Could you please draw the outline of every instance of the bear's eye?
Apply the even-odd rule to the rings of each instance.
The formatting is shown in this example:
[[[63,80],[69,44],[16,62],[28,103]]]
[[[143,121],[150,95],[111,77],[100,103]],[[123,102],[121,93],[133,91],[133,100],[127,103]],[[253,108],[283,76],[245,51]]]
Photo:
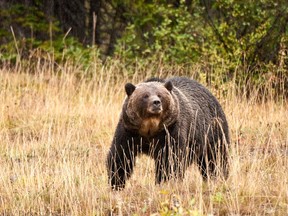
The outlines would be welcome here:
[[[148,94],[144,94],[143,97],[145,99],[146,99],[150,96]]]
[[[163,97],[159,94],[157,95],[160,100],[161,98]]]

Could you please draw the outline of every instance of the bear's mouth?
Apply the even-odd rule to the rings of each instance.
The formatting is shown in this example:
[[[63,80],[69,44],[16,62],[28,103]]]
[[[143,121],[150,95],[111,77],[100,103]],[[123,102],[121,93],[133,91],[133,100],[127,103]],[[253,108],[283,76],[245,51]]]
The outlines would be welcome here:
[[[162,107],[151,107],[153,108],[149,108],[148,111],[149,114],[161,114],[163,110]]]

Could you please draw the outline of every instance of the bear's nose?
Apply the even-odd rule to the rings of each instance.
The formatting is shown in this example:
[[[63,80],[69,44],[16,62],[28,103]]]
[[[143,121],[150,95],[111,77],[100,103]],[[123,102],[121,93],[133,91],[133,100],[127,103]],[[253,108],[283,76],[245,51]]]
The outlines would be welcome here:
[[[155,107],[159,107],[161,105],[161,101],[159,99],[155,99],[154,101],[153,99],[153,104]]]

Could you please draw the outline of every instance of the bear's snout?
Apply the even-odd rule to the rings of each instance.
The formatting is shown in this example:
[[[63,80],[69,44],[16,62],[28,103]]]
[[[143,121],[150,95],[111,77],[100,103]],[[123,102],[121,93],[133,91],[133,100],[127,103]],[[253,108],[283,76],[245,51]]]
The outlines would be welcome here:
[[[158,108],[159,107],[161,106],[161,101],[159,99],[155,99],[152,103],[153,103],[153,106]]]
[[[152,114],[158,114],[162,112],[162,103],[159,97],[157,96],[153,96],[150,98],[150,102],[148,107],[148,111]]]

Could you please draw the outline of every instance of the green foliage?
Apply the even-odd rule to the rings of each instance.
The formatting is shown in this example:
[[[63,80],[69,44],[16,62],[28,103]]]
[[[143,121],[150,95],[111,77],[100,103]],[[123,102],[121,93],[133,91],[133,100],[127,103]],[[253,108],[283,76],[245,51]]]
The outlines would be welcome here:
[[[192,21],[198,18],[201,8],[193,14],[189,13],[186,6],[182,4],[177,8],[173,7],[173,5],[168,5],[164,2],[154,3],[145,3],[145,1],[138,1],[138,3],[134,5],[132,12],[127,13],[126,16],[131,18],[131,22],[128,26],[116,49],[117,54],[131,60],[135,58],[145,58],[153,56],[158,59],[159,57],[166,63],[175,64],[180,64],[190,62],[197,61],[200,56],[201,49],[203,42],[203,38],[198,35],[202,27],[201,21],[196,23]]]
[[[206,74],[206,79],[218,85],[220,81],[233,79],[242,86],[263,84],[268,80],[263,78],[267,76],[272,70],[262,70],[269,64],[282,67],[282,73],[273,72],[273,76],[280,77],[287,73],[288,59],[287,55],[288,19],[288,2],[283,0],[272,2],[268,0],[254,1],[229,0],[209,1],[191,1],[169,1],[173,4],[167,5],[167,1],[148,1],[141,0],[134,4],[123,3],[129,12],[125,16],[130,22],[123,36],[118,42],[116,52],[119,56],[124,58],[126,62],[135,61],[163,62],[167,64],[190,65],[201,63]],[[288,84],[288,79],[280,81]],[[278,83],[274,85],[279,85],[280,79],[275,79]],[[286,54],[280,56],[281,52]]]
[[[248,63],[253,63],[256,61],[263,61],[267,63],[274,60],[273,58],[277,58],[277,50],[272,48],[277,46],[284,35],[283,29],[283,25],[285,21],[280,19],[281,16],[287,17],[288,13],[287,8],[287,3],[282,5],[267,0],[257,1],[252,1],[244,2],[240,0],[229,1],[225,0],[215,1],[214,7],[214,11],[220,11],[221,15],[215,24],[223,41],[221,42],[226,46],[226,50],[231,57],[244,55]],[[267,54],[267,52],[265,57],[263,52],[264,52],[267,46],[272,56]]]
[[[130,22],[123,37],[120,40],[117,49],[118,54],[128,59],[153,57],[157,59],[161,58],[164,62],[181,64],[197,62],[204,57],[214,58],[216,62],[220,60],[230,61],[231,63],[238,64],[239,60],[248,64],[275,62],[278,57],[279,45],[282,38],[287,36],[287,31],[286,27],[288,14],[288,4],[284,1],[275,3],[267,0],[244,2],[240,0],[225,0],[213,1],[210,6],[206,1],[194,2],[188,4],[184,1],[180,1],[178,5],[173,4],[169,4],[165,1],[146,1],[142,0],[134,4],[122,3],[125,7],[129,9],[125,16]],[[169,1],[173,3],[177,1]]]
[[[88,66],[95,56],[98,56],[98,50],[94,47],[85,47],[73,37],[65,35],[60,31],[59,22],[52,17],[47,18],[47,17],[38,7],[32,6],[27,7],[21,4],[15,4],[11,6],[12,7],[0,9],[0,17],[3,21],[1,23],[0,36],[2,37],[0,45],[0,62],[15,62],[18,56],[24,59],[34,57],[35,51],[39,55],[43,58],[48,55],[53,56],[53,58],[56,62],[67,61],[80,61],[83,66]]]
[[[45,41],[41,43],[38,47],[38,48],[42,53],[46,54],[53,55],[55,61],[58,62],[63,62],[67,61],[74,62],[78,63],[79,62],[81,66],[88,67],[94,59],[99,57],[99,53],[96,47],[84,46],[76,39],[73,37],[66,37],[62,35],[59,35],[55,40],[51,41]]]
[[[0,49],[2,54],[0,55],[1,61],[10,60],[15,61],[17,55],[27,55],[30,49],[34,49],[40,45],[42,41],[37,38],[41,35],[43,39],[47,39],[49,35],[49,31],[60,32],[56,22],[56,24],[49,23],[45,17],[45,14],[41,11],[39,11],[35,6],[27,7],[21,4],[14,4],[7,8],[0,8],[0,16],[2,20],[1,25],[0,35],[2,36]]]
[[[182,67],[189,72],[194,65],[199,65],[199,77],[205,79],[207,83],[219,86],[228,81],[233,80],[242,87],[255,86],[260,90],[268,80],[273,88],[288,95],[288,56],[287,52],[288,46],[288,2],[284,0],[275,1],[265,0],[257,1],[225,0],[209,1],[205,0],[197,1],[173,0],[166,1],[162,0],[141,0],[137,1],[119,0],[111,0],[104,3],[107,7],[98,9],[101,13],[97,14],[96,40],[101,50],[114,50],[115,41],[117,41],[115,53],[119,60],[124,62],[123,67],[132,66],[130,71],[134,72],[133,67],[146,66],[152,62],[170,67]],[[20,58],[25,59],[30,58],[37,51],[43,58],[47,53],[55,62],[68,61],[80,62],[87,68],[92,60],[99,59],[98,49],[94,47],[88,47],[82,44],[68,33],[62,32],[63,24],[58,22],[55,18],[47,15],[41,1],[37,0],[31,1],[28,7],[24,4],[6,3],[0,10],[0,61],[14,62]],[[115,26],[127,26],[123,32],[111,33]],[[87,27],[90,23],[86,23],[82,30],[88,33]],[[109,62],[115,58],[102,57]],[[73,19],[70,24],[67,20],[66,26],[73,26]],[[90,16],[87,11],[86,22]],[[196,72],[191,70],[191,74]]]
[[[240,86],[246,87],[246,85],[254,86],[259,89],[263,94],[263,86],[270,82],[272,77],[274,77],[273,86],[278,86],[280,82],[288,84],[288,80],[283,79],[283,70],[280,74],[274,67],[273,71],[269,65],[284,69],[287,76],[287,71],[288,61],[286,52],[286,58],[280,54],[285,49],[284,41],[288,34],[288,30],[287,26],[288,22],[288,5],[287,1],[282,1],[272,2],[268,0],[244,2],[240,0],[218,0],[213,6],[213,12],[217,11],[220,12],[220,16],[214,24],[219,34],[218,41],[220,36],[221,46],[215,46],[214,49],[221,50],[221,55],[211,57],[215,59],[219,57],[226,60],[226,65],[230,65],[230,71],[235,72],[238,67],[242,69],[238,73],[233,75]],[[211,46],[207,49],[214,50]],[[283,60],[283,65],[278,64]],[[212,47],[215,44],[211,43]],[[282,89],[282,92],[286,90]]]

